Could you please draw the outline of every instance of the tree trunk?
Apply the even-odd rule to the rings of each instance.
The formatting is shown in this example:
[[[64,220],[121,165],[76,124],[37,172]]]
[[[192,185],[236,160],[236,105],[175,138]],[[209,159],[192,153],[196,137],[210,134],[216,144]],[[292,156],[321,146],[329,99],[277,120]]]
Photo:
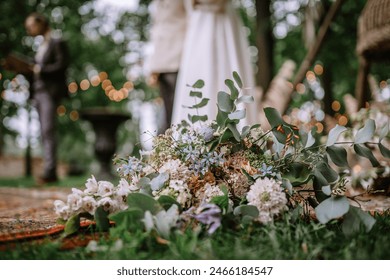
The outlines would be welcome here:
[[[263,92],[266,92],[271,81],[273,77],[273,50],[274,42],[272,30],[270,6],[271,4],[271,0],[256,0],[257,22],[257,31],[256,42],[258,50],[258,60],[257,64],[258,68],[257,81],[259,85],[263,90]]]

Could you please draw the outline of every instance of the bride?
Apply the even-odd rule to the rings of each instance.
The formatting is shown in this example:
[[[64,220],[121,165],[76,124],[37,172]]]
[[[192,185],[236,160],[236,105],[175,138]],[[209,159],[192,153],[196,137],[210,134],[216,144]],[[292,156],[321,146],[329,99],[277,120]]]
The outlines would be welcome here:
[[[188,114],[193,115],[198,114],[208,116],[208,121],[214,120],[217,114],[217,93],[222,90],[228,92],[227,88],[224,82],[227,79],[232,79],[232,72],[235,71],[241,76],[245,91],[241,94],[254,95],[254,82],[253,71],[249,55],[247,38],[242,28],[242,24],[230,0],[185,0],[188,8],[188,24],[181,64],[176,87],[172,119],[172,124],[179,124],[183,120],[188,121]],[[201,108],[197,111],[182,106],[191,106],[195,104],[194,97],[190,97],[189,93],[191,89],[188,85],[192,85],[199,79],[204,80],[205,85],[201,90],[204,98],[210,98],[207,106]],[[255,123],[256,107],[254,103],[247,105],[246,119],[240,121],[240,126]]]

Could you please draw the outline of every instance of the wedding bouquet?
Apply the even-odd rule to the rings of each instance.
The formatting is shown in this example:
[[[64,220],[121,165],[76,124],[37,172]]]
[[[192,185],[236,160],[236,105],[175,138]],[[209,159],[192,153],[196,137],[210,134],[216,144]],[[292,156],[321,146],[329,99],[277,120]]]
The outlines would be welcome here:
[[[348,169],[347,152],[343,145],[352,145],[356,154],[369,159],[373,166],[381,165],[366,145],[371,139],[375,130],[375,121],[368,119],[363,127],[355,133],[352,142],[337,142],[338,137],[349,129],[338,125],[331,130],[325,144],[320,142],[309,132],[300,131],[296,126],[286,123],[274,108],[264,108],[265,115],[272,128],[268,131],[263,131],[260,125],[245,126],[238,130],[240,120],[245,118],[245,109],[240,105],[254,101],[251,96],[241,95],[242,81],[235,71],[232,80],[225,81],[230,92],[218,92],[218,113],[215,121],[207,122],[207,116],[189,115],[189,121],[170,128],[163,134],[155,137],[152,151],[142,151],[140,157],[118,157],[114,159],[120,179],[118,186],[106,181],[96,181],[93,176],[87,181],[85,190],[73,189],[66,202],[55,201],[56,211],[65,222],[67,234],[77,231],[80,217],[93,218],[100,230],[107,230],[110,219],[118,227],[128,229],[143,228],[147,231],[154,231],[168,239],[172,231],[200,224],[211,234],[221,226],[223,218],[244,225],[255,223],[264,224],[277,220],[284,212],[299,208],[315,210],[301,214],[315,216],[321,224],[344,216],[343,229],[347,234],[363,225],[370,230],[375,221],[369,214],[349,204],[356,197],[347,197],[345,190],[346,180],[344,172],[338,172],[332,166]],[[190,95],[197,101],[191,108],[196,109],[207,105],[208,99],[202,97],[203,81],[199,80],[193,85]],[[389,151],[381,142],[388,134],[388,125],[376,142],[384,157],[389,157]]]

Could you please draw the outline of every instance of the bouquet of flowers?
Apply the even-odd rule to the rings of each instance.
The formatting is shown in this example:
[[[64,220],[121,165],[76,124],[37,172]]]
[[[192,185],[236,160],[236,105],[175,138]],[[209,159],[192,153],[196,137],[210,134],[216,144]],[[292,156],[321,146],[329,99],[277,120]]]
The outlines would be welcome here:
[[[96,181],[94,177],[87,180],[85,191],[74,189],[67,202],[55,201],[56,210],[62,219],[66,220],[66,233],[72,233],[77,230],[80,217],[93,218],[100,229],[107,229],[109,220],[114,221],[117,227],[121,226],[127,229],[143,227],[147,231],[154,230],[162,236],[168,238],[174,228],[178,230],[190,224],[203,224],[210,235],[219,228],[223,219],[228,217],[243,225],[250,223],[266,224],[278,219],[285,211],[289,211],[303,204],[313,209],[319,222],[324,223],[344,216],[344,232],[349,233],[363,225],[369,230],[374,225],[374,219],[359,208],[351,206],[350,202],[355,197],[347,197],[345,191],[346,180],[344,174],[336,171],[330,166],[338,166],[348,169],[347,152],[343,145],[352,143],[337,142],[338,137],[348,129],[338,125],[330,131],[326,143],[318,143],[311,133],[300,131],[296,126],[286,123],[274,108],[265,108],[265,114],[272,128],[268,131],[263,131],[260,125],[246,126],[239,129],[239,121],[245,117],[245,109],[241,109],[243,103],[253,102],[253,97],[241,95],[242,81],[235,71],[232,79],[224,81],[230,92],[218,92],[218,114],[215,121],[207,123],[207,116],[189,115],[188,120],[177,126],[173,126],[163,134],[155,137],[152,151],[142,151],[140,157],[118,157],[114,159],[120,179],[118,186],[104,181]],[[380,164],[365,144],[372,138],[376,122],[368,119],[363,128],[356,132],[352,144],[356,153],[360,156],[368,158],[375,167]],[[190,94],[196,101],[192,108],[196,109],[207,105],[208,99],[202,97],[203,81],[199,80],[193,86]],[[389,151],[381,142],[380,137],[376,144],[380,146],[383,156],[389,157]]]

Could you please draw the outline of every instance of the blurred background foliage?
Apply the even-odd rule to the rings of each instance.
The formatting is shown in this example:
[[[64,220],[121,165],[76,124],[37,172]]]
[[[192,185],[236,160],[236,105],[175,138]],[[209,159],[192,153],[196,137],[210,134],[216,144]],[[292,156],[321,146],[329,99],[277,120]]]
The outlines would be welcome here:
[[[23,24],[27,15],[35,10],[50,17],[52,28],[68,42],[71,57],[68,79],[71,96],[59,109],[60,159],[69,162],[75,161],[81,164],[92,161],[92,145],[94,138],[90,125],[79,118],[80,109],[90,107],[108,107],[132,114],[133,118],[124,124],[119,133],[120,152],[125,154],[136,153],[139,136],[138,122],[140,105],[145,101],[152,100],[158,96],[156,90],[148,87],[143,76],[142,67],[150,25],[148,6],[151,0],[140,0],[133,10],[118,9],[114,7],[98,8],[99,0],[84,1],[74,0],[15,0],[0,2],[0,60],[11,52],[19,52],[33,57],[34,40],[26,36]],[[258,84],[266,88],[270,80],[278,70],[284,61],[291,59],[299,66],[313,41],[326,13],[334,1],[325,0],[235,0],[247,31],[251,47],[249,51],[256,69]],[[325,92],[325,103],[329,104],[332,99],[341,100],[344,94],[354,92],[358,63],[355,51],[356,44],[357,20],[366,0],[346,0],[335,19],[315,63],[322,66],[323,71],[318,77]],[[9,87],[15,75],[0,69],[0,89],[3,93],[0,102],[0,155],[10,149],[9,145],[19,136],[5,124],[9,118],[17,113],[19,105],[4,98],[4,91]],[[297,108],[304,102],[316,98],[307,86],[305,91],[295,94],[290,105]],[[374,65],[372,73],[379,81],[389,79],[389,65]],[[117,95],[109,96],[107,88],[115,89]],[[20,152],[27,145],[22,141]]]

